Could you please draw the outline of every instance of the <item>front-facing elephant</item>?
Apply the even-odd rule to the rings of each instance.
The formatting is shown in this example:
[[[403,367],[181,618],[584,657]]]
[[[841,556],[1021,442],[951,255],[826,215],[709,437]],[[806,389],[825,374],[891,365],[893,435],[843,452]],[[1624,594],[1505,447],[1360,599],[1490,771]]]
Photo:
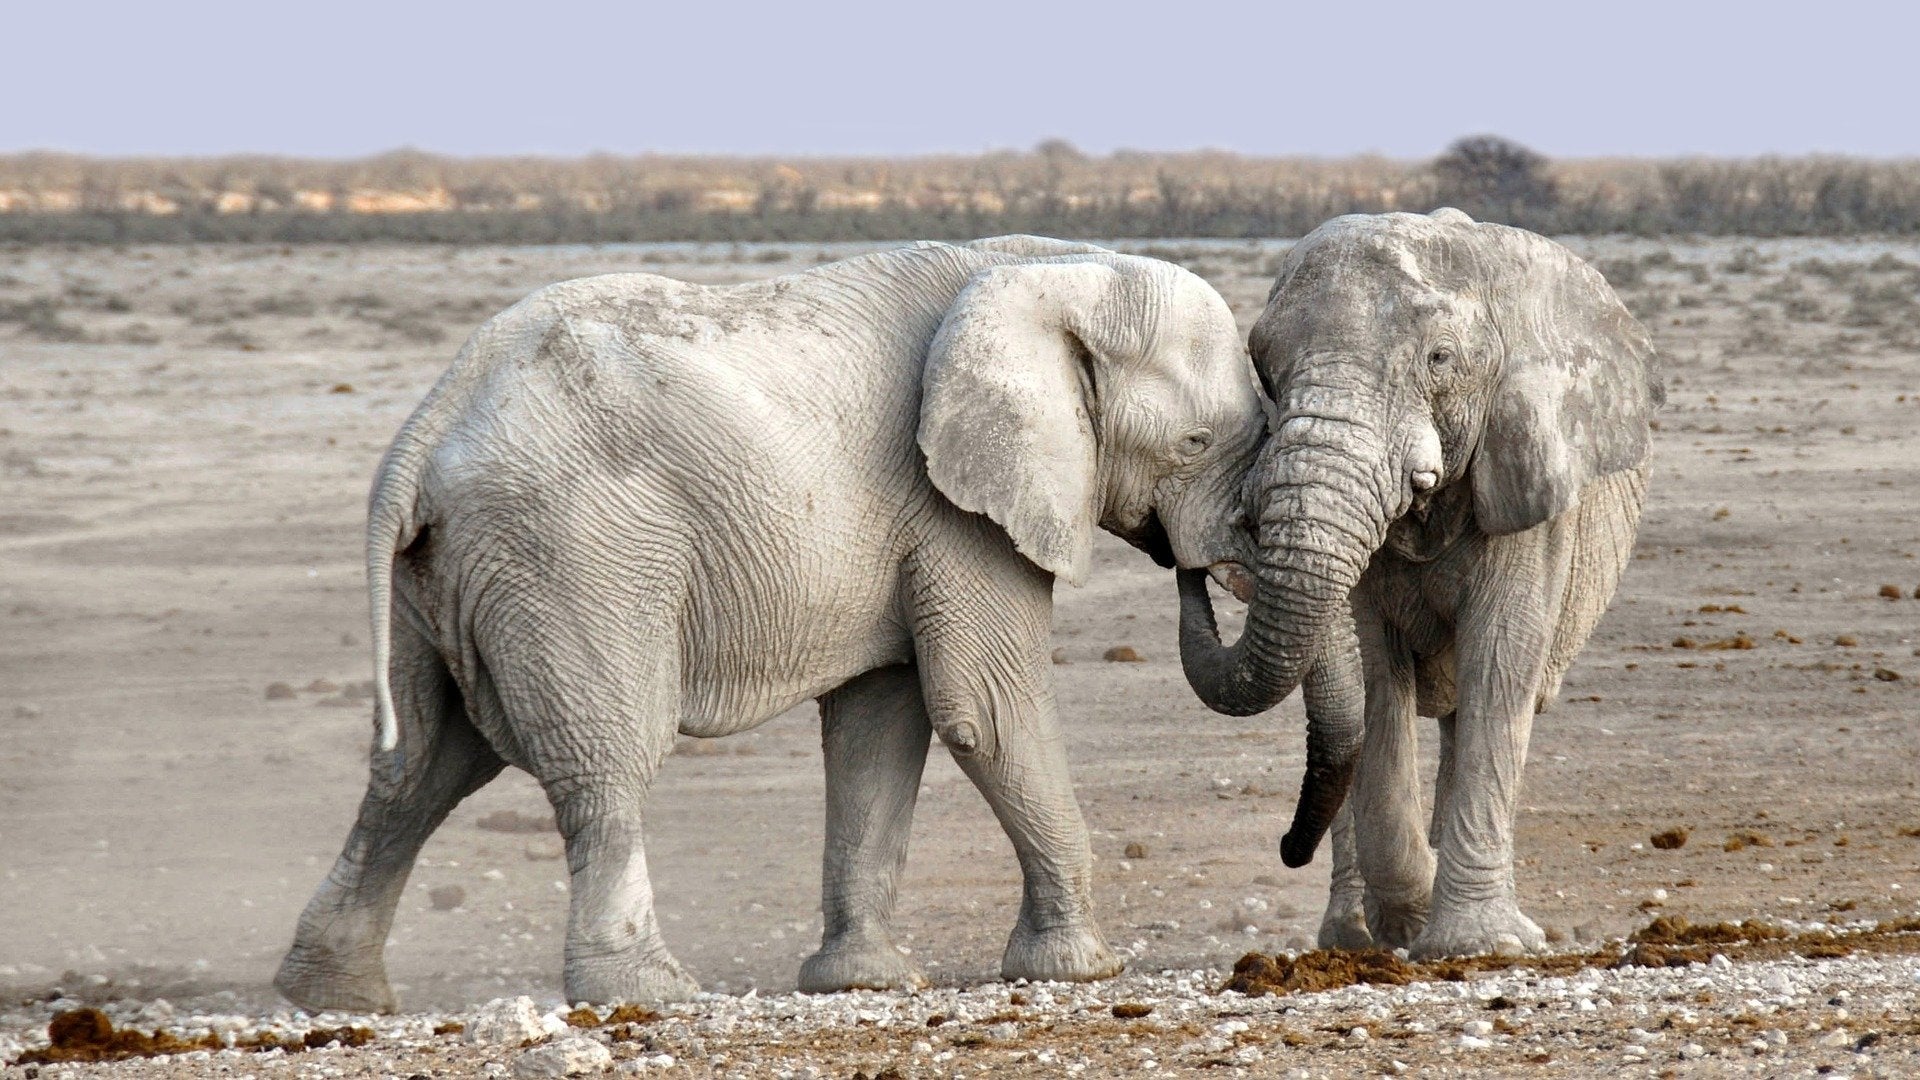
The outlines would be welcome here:
[[[1556,243],[1519,229],[1475,222],[1457,210],[1335,218],[1290,251],[1250,340],[1256,366],[1278,412],[1248,488],[1259,547],[1246,631],[1231,649],[1219,645],[1203,574],[1181,570],[1183,660],[1192,686],[1214,709],[1246,715],[1272,707],[1303,682],[1309,721],[1307,773],[1282,858],[1291,867],[1306,864],[1329,826],[1334,829],[1334,884],[1320,939],[1325,946],[1404,945],[1421,957],[1544,947],[1543,933],[1517,906],[1512,866],[1514,813],[1533,715],[1554,700],[1562,675],[1599,620],[1630,557],[1645,490],[1651,414],[1665,397],[1648,337],[1597,272]],[[1415,713],[1439,717],[1441,754],[1431,821],[1421,820]]]
[[[1082,581],[1100,527],[1185,568],[1246,559],[1240,487],[1265,425],[1262,402],[1229,308],[1200,278],[1164,262],[1018,236],[962,246],[923,244],[724,289],[629,273],[546,287],[483,325],[404,427],[381,465],[371,494],[369,540],[378,733],[369,787],[341,857],[305,910],[275,985],[306,1008],[392,1009],[381,950],[415,854],[456,803],[512,763],[542,783],[565,839],[572,886],[564,978],[567,1001],[681,999],[698,989],[660,937],[642,845],[645,794],[677,734],[709,738],[747,730],[809,697],[820,700],[827,781],[823,943],[801,972],[804,989],[905,986],[924,981],[895,945],[890,919],[930,736],[936,733],[991,805],[1018,853],[1024,898],[1001,965],[1006,978],[1087,981],[1120,971],[1090,911],[1091,854],[1055,718],[1049,640],[1054,580]]]

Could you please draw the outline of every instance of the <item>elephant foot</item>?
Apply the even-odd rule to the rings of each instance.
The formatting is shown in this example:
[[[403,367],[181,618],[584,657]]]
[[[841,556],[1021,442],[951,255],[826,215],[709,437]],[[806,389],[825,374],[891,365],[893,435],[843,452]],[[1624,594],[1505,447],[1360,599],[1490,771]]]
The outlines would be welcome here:
[[[1375,941],[1369,929],[1363,904],[1358,897],[1334,897],[1329,903],[1318,932],[1317,945],[1320,949],[1365,950],[1376,948]]]
[[[1515,955],[1545,951],[1547,939],[1539,926],[1521,912],[1511,898],[1480,902],[1464,907],[1442,906],[1433,912],[1424,929],[1409,948],[1414,959],[1426,959],[1487,954]]]
[[[809,993],[827,993],[858,989],[883,990],[923,988],[928,985],[927,977],[888,940],[845,939],[824,943],[818,951],[804,961],[799,974],[798,990]]]
[[[1412,947],[1422,934],[1429,920],[1430,893],[1424,891],[1410,895],[1387,895],[1378,890],[1368,889],[1364,903],[1364,918],[1371,937],[1378,946],[1389,949]]]
[[[391,1013],[397,1011],[398,1004],[378,956],[356,962],[339,953],[296,945],[283,960],[273,980],[273,985],[288,1001],[312,1014],[330,1010],[354,1013]]]
[[[1097,927],[1089,919],[1083,922],[1042,931],[1031,930],[1023,922],[1015,927],[1003,957],[1002,977],[1007,980],[1082,982],[1111,978],[1124,971],[1124,965],[1111,951]]]
[[[564,984],[566,1000],[570,1002],[655,1004],[689,1000],[700,991],[699,985],[669,953],[659,950],[638,955],[620,954],[590,958],[568,958],[565,965]]]

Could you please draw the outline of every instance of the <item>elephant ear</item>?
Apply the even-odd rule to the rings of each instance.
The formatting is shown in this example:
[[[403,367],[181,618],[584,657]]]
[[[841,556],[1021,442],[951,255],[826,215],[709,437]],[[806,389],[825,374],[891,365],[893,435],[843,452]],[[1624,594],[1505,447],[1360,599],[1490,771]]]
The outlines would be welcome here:
[[[933,483],[955,506],[987,516],[1005,530],[1019,551],[1037,565],[1077,585],[1086,578],[1097,519],[1096,369],[1106,362],[1099,345],[1082,328],[1107,324],[1097,310],[1116,288],[1117,271],[1097,262],[1002,265],[976,273],[948,310],[931,345],[924,373],[918,437]]]
[[[1651,339],[1598,272],[1561,246],[1535,234],[1503,226],[1476,225],[1491,246],[1498,268],[1490,275],[1492,316],[1506,347],[1504,360],[1489,402],[1483,433],[1471,466],[1475,515],[1481,529],[1493,536],[1529,529],[1574,507],[1586,485],[1603,476],[1641,465],[1649,452],[1651,415],[1666,399]]]

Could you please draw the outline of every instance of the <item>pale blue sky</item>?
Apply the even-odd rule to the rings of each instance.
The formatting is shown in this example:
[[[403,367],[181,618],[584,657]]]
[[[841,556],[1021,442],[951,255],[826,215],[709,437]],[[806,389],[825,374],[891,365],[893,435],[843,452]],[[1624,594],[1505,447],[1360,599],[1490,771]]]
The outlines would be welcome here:
[[[1254,154],[1430,156],[1460,133],[1499,132],[1555,156],[1806,153],[1920,157],[1920,5],[1627,3],[1271,3],[1051,4],[1036,0],[625,4],[560,1],[444,5],[395,2],[64,2],[7,5],[0,77],[0,151],[46,148],[105,154],[275,153],[351,157],[405,145],[454,154],[697,152],[796,154],[887,154],[1022,148],[1056,135],[1091,151],[1216,147]]]

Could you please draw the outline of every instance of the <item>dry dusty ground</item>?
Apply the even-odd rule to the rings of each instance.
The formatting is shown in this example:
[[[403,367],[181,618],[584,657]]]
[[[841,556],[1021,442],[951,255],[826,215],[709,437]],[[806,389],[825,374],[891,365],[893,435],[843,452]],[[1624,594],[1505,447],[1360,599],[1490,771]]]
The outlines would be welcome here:
[[[53,989],[135,1011],[156,996],[197,1011],[264,1016],[281,1007],[266,985],[299,908],[338,849],[362,787],[369,730],[361,535],[365,486],[385,442],[473,325],[530,289],[563,277],[640,267],[713,283],[779,273],[858,249],[854,248],[26,248],[0,252],[0,828],[0,1034],[38,1038]],[[1519,834],[1522,903],[1570,946],[1624,933],[1659,912],[1808,923],[1912,914],[1920,884],[1920,462],[1920,244],[1573,240],[1613,278],[1663,346],[1671,388],[1638,555],[1607,619],[1535,731]],[[1118,542],[1104,542],[1091,585],[1060,590],[1057,671],[1081,799],[1094,832],[1099,916],[1139,973],[1180,972],[1211,1017],[1207,992],[1242,952],[1303,947],[1318,923],[1326,863],[1285,872],[1275,854],[1302,762],[1298,701],[1252,721],[1215,716],[1194,701],[1178,672],[1172,580]],[[682,746],[654,790],[649,850],[669,944],[711,990],[784,992],[816,940],[821,770],[813,715],[801,709],[745,736]],[[510,773],[463,805],[426,849],[395,927],[389,967],[408,1006],[455,1013],[499,995],[556,1001],[566,884],[556,836],[483,827],[499,811],[545,818],[537,787]],[[963,988],[992,979],[1019,894],[1012,853],[980,799],[948,760],[930,764],[900,906],[905,939],[939,984]],[[1542,1005],[1536,1030],[1572,1039],[1559,1059],[1569,1070],[1848,1067],[1915,1053],[1910,993],[1875,1006],[1883,1039],[1858,1060],[1803,1030],[1828,1000],[1816,986],[1778,1022],[1790,1044],[1758,1057],[1737,1037],[1685,1058],[1669,1043],[1637,1067],[1595,1048],[1634,1025],[1623,1000],[1561,1022]],[[1054,1058],[923,1054],[882,1029],[813,1060],[829,1074],[1056,1071]],[[1212,279],[1250,325],[1283,244],[1137,244]],[[1339,1071],[1447,1061],[1460,1026],[1445,1017],[1389,1054],[1309,1045],[1258,1063]],[[485,1055],[430,1067],[389,1059],[381,1044],[278,1062],[341,1076],[475,1068]],[[1172,976],[1059,997],[1085,1005],[1174,992]],[[1110,1018],[1056,1029],[1057,1039],[1111,1048],[1126,1026]],[[1781,960],[1794,979],[1872,985],[1871,972]],[[1386,1005],[1350,990],[1325,1023],[1346,1032]],[[760,1042],[713,1071],[788,1066]],[[174,1062],[175,1075],[256,1071],[250,1060]],[[1093,1059],[1063,1043],[1060,1060],[1139,1066],[1137,1052]],[[1129,1039],[1193,1041],[1145,1022]],[[1688,829],[1683,847],[1656,850],[1652,833]],[[1205,1067],[1167,1044],[1162,1069]],[[1891,960],[1888,978],[1912,988],[1913,961]],[[1114,645],[1133,645],[1143,663],[1102,662]],[[858,1006],[929,1013],[937,1000]],[[459,889],[451,910],[436,910],[430,891]]]

